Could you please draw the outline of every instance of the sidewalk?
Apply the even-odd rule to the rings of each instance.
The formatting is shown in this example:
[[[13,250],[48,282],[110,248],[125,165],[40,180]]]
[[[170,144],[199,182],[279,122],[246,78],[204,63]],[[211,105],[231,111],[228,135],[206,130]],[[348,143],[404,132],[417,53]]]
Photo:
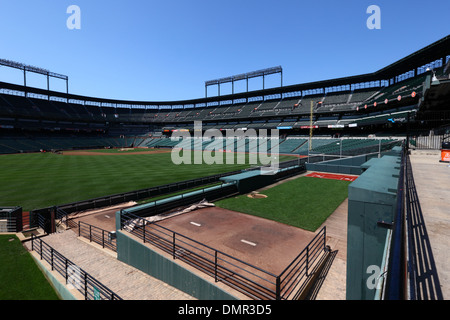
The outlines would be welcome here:
[[[450,168],[448,163],[439,163],[440,155],[439,151],[413,151],[410,157],[416,188],[429,238],[434,259],[444,300],[450,299],[450,257],[448,253],[448,249],[450,245]]]

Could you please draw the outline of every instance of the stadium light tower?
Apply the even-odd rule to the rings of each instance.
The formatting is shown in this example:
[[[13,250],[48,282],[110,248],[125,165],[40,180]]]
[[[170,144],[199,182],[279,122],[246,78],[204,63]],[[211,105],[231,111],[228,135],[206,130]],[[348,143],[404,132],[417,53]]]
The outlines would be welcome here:
[[[50,91],[50,85],[49,81],[50,77],[61,79],[66,81],[66,92],[68,95],[68,76],[52,72],[46,69],[41,68],[32,66],[17,62],[4,59],[0,59],[0,66],[4,66],[17,69],[22,70],[24,75],[24,86],[26,89],[27,83],[26,78],[26,74],[27,72],[31,72],[43,75],[47,77],[47,90]],[[27,94],[27,92],[24,93]]]
[[[313,128],[313,101],[311,101],[310,112],[310,127],[309,144],[309,151],[313,150],[312,149],[312,144]]]
[[[314,103],[311,99],[310,110],[310,123],[309,127],[310,131],[309,136],[309,140],[308,157],[309,155],[309,151],[313,150],[312,149],[312,145],[313,129],[314,129],[313,122]],[[318,101],[314,104],[321,104],[321,101]]]
[[[234,94],[234,82],[242,80],[246,80],[247,84],[247,93],[248,91],[248,82],[250,78],[263,77],[263,91],[265,88],[265,76],[273,74],[280,74],[280,87],[284,86],[283,85],[283,71],[281,66],[276,66],[278,67],[274,67],[260,70],[228,77],[213,80],[205,81],[205,96],[207,99],[207,89],[209,86],[216,85],[218,86],[218,96],[220,96],[220,85],[226,83],[232,83],[232,94]]]

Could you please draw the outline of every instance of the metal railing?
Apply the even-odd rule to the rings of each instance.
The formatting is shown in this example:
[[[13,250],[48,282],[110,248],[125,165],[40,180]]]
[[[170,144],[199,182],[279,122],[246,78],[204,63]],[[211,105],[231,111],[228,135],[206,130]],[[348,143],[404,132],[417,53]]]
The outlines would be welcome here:
[[[281,299],[286,299],[290,296],[295,296],[297,293],[302,291],[307,283],[307,278],[311,276],[321,258],[325,256],[322,254],[329,250],[326,245],[326,226],[324,226],[301,252],[279,276],[279,293]]]
[[[397,196],[396,211],[391,229],[390,243],[388,243],[389,251],[389,255],[387,258],[387,277],[384,289],[383,299],[388,300],[400,300],[404,299],[406,287],[405,276],[405,271],[407,263],[405,253],[406,234],[405,233],[405,205],[405,180],[407,152],[404,145],[402,149],[401,158],[401,164],[399,172],[399,177],[397,187]]]
[[[322,161],[342,158],[347,157],[351,157],[361,155],[372,154],[376,154],[380,155],[385,152],[388,151],[397,146],[401,146],[403,142],[400,140],[386,142],[382,143],[379,139],[379,143],[360,147],[344,148],[342,147],[343,141],[352,141],[348,139],[344,139],[339,142],[339,149],[330,150],[325,153],[314,151],[308,152],[308,156],[312,159],[317,158],[322,156],[324,157]],[[324,158],[327,157],[327,159]]]
[[[288,299],[296,294],[309,276],[320,256],[326,249],[326,231],[325,226],[305,248],[279,276],[236,258],[226,253],[213,248],[155,223],[149,223],[145,218],[121,211],[121,230],[128,232],[140,239],[144,243],[148,243],[170,255],[174,260],[178,259],[214,278],[215,282],[221,282],[250,297],[257,300],[273,300]]]
[[[18,232],[22,230],[22,208],[20,207],[0,207],[0,232]]]
[[[429,135],[427,136],[417,136],[411,137],[409,141],[411,148],[419,150],[437,150],[441,149],[442,143],[444,139],[444,135]]]
[[[117,244],[116,239],[115,232],[110,232],[106,230],[100,228],[80,221],[79,220],[77,225],[78,229],[78,236],[83,237],[87,239],[91,242],[97,243],[103,247],[101,248],[106,248],[111,250],[115,252],[117,251]]]
[[[384,289],[383,299],[388,300],[442,300],[443,297],[430,243],[427,232],[415,184],[409,155],[408,154],[407,146],[404,146],[402,156],[402,162],[400,170],[397,195],[397,205],[396,212],[392,226],[392,233],[388,260],[387,275],[386,283]]]
[[[212,187],[204,188],[163,199],[157,200],[144,204],[126,209],[125,210],[140,216],[151,216],[161,214],[182,206],[191,205],[202,200],[206,199],[210,201],[233,195],[238,193],[237,184],[230,182],[232,183],[225,183]]]
[[[408,257],[407,272],[408,282],[406,296],[409,300],[443,300],[443,295],[430,242],[419,199],[415,185],[412,169],[409,156],[406,156],[406,166],[405,173],[406,177],[405,182],[405,195],[407,226],[407,259]]]
[[[40,259],[46,261],[50,266],[52,271],[55,271],[61,275],[65,280],[65,284],[76,289],[84,296],[85,300],[123,300],[118,295],[80,268],[42,240],[43,239],[38,238],[32,234],[31,239],[31,250],[36,252],[39,255]]]
[[[2,216],[0,213],[0,233],[3,233],[16,232],[17,226],[16,218],[14,217],[6,216]]]

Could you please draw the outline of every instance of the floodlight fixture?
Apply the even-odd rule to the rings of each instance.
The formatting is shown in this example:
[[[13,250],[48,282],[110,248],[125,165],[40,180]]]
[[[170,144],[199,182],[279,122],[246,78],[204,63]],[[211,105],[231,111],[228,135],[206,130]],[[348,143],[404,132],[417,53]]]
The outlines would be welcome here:
[[[0,66],[3,66],[18,69],[23,71],[24,75],[24,87],[26,87],[26,73],[29,72],[35,73],[43,75],[47,77],[47,90],[50,91],[49,78],[51,77],[61,79],[65,81],[66,81],[66,90],[68,95],[68,76],[53,72],[50,71],[46,69],[29,65],[28,65],[18,62],[5,59],[0,59]]]
[[[247,93],[248,91],[248,80],[252,78],[261,77],[263,78],[263,89],[265,89],[265,76],[279,73],[281,81],[280,86],[281,88],[283,85],[282,77],[283,71],[281,66],[276,67],[273,67],[236,75],[232,76],[225,77],[213,80],[205,81],[205,97],[207,97],[207,89],[209,86],[216,85],[218,86],[218,94],[220,97],[220,85],[226,83],[232,83],[232,94],[234,94],[234,82],[242,80],[247,80]]]

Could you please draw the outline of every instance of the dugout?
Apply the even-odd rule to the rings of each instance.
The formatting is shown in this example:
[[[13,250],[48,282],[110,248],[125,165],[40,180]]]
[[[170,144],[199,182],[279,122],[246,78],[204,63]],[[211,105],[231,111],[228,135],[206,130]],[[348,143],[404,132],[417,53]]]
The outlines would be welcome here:
[[[314,171],[335,173],[344,174],[360,175],[362,172],[362,165],[366,163],[370,159],[378,157],[378,154],[369,154],[367,155],[363,155],[338,159],[330,160],[325,161],[317,163],[307,163],[306,167],[308,171]]]
[[[225,183],[231,183],[236,185],[239,193],[243,194],[248,193],[267,186],[287,177],[302,173],[306,171],[306,165],[288,165],[287,167],[276,169],[267,168],[263,168],[256,170],[243,171],[243,172],[233,175],[220,178],[221,181]]]
[[[256,170],[252,171],[249,171],[227,177],[219,179],[226,183],[236,183],[239,193],[247,193],[266,186],[273,183],[275,175],[265,175],[261,174],[260,170]]]
[[[389,233],[389,226],[392,225],[397,207],[397,195],[401,164],[401,157],[393,154],[370,160],[362,166],[365,170],[360,177],[349,185],[348,192],[347,266],[346,287],[347,300],[373,300],[377,293],[376,287],[371,286],[372,282],[369,278],[374,276],[373,270],[383,270],[385,251]]]

